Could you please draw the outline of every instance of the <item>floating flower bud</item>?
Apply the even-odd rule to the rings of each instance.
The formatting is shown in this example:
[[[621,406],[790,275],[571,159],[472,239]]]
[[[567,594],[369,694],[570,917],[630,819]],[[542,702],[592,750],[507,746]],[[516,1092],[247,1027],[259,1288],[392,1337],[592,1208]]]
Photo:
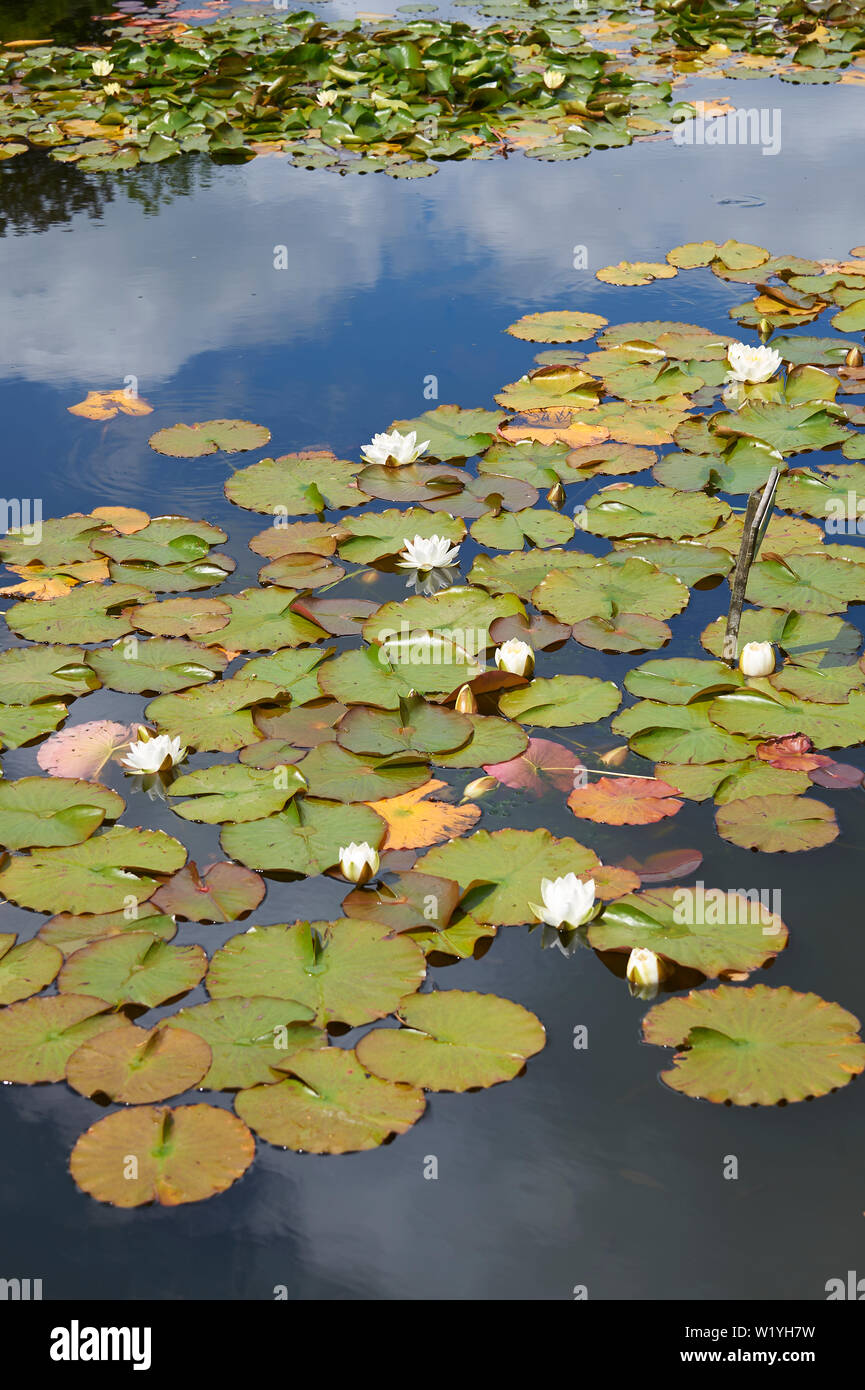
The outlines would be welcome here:
[[[774,649],[770,642],[747,642],[743,648],[739,660],[739,667],[743,675],[747,677],[764,677],[770,675],[775,669]]]
[[[339,866],[344,877],[361,886],[377,873],[380,865],[380,858],[377,851],[364,841],[360,843],[351,842],[347,847],[341,847],[339,851]]]
[[[479,799],[495,788],[498,784],[497,778],[490,776],[482,776],[470,782],[464,789],[462,800],[475,800]]]
[[[523,677],[530,678],[534,667],[534,654],[530,645],[518,638],[511,638],[495,651],[495,664],[498,669],[507,673]]]
[[[546,495],[547,499],[551,505],[560,510],[564,506],[566,499],[566,493],[561,481],[557,480],[555,484],[550,488]]]
[[[849,367],[857,368],[863,366],[863,354],[858,346],[853,346],[848,351],[845,357],[845,364]]]
[[[468,684],[464,684],[460,689],[457,696],[455,705],[456,712],[469,715],[477,713],[478,709],[477,702],[473,692]]]
[[[628,745],[619,745],[603,753],[598,755],[599,760],[607,767],[617,767],[624,763],[627,758],[629,751]]]
[[[660,983],[666,973],[666,968],[658,955],[648,948],[635,948],[630,952],[626,969],[626,977],[632,992],[636,997],[647,999],[653,998],[657,994]]]

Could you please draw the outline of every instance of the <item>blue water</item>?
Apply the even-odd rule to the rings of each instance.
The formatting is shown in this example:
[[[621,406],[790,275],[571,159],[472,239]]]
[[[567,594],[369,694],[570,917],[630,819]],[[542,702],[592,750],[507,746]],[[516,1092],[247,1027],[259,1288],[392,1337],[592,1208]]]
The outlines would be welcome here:
[[[295,170],[277,157],[226,168],[191,159],[115,177],[85,176],[41,158],[0,164],[0,394],[3,494],[41,496],[46,517],[112,502],[209,518],[229,528],[238,589],[256,574],[245,542],[265,521],[224,502],[225,457],[170,461],[150,451],[146,438],[160,426],[230,415],[267,424],[274,453],[320,445],[352,458],[373,433],[429,407],[423,382],[435,373],[441,402],[491,407],[493,393],[531,367],[533,349],[502,332],[521,313],[564,305],[602,313],[612,321],[672,317],[730,330],[727,308],[745,295],[702,271],[634,290],[599,284],[593,270],[623,258],[659,259],[677,242],[734,237],[806,256],[843,256],[862,239],[862,96],[854,87],[796,88],[772,81],[716,82],[693,92],[783,110],[783,149],[774,159],[753,148],[695,149],[656,141],[558,166],[517,158],[447,166],[418,182]],[[253,1169],[223,1197],[195,1206],[121,1212],[78,1193],[66,1171],[67,1154],[95,1108],[66,1087],[4,1087],[0,1096],[0,1276],[43,1278],[45,1297],[269,1299],[283,1285],[292,1299],[569,1299],[578,1284],[594,1299],[823,1298],[826,1280],[863,1265],[864,1129],[861,1082],[816,1103],[746,1111],[685,1100],[657,1080],[670,1055],[639,1042],[644,1005],[590,952],[541,951],[537,933],[504,928],[485,957],[436,972],[441,986],[483,990],[519,1000],[546,1023],[549,1044],[516,1082],[473,1095],[432,1095],[424,1120],[396,1142],[368,1154],[318,1159],[260,1145]],[[577,823],[552,800],[541,807],[513,796],[483,827],[548,825],[618,859],[689,844],[705,854],[699,875],[708,885],[780,888],[792,942],[765,980],[823,994],[865,1017],[857,864],[865,846],[864,792],[819,793],[837,807],[843,834],[830,848],[798,856],[755,856],[717,839],[709,808],[691,806],[672,821],[625,831]],[[339,914],[339,885],[325,879],[269,885],[258,923]],[[153,415],[95,424],[66,412],[89,389],[116,389],[132,374]],[[698,654],[697,633],[726,606],[726,588],[697,594],[675,630],[688,654]],[[566,668],[621,677],[634,661],[576,649],[544,657],[539,675]],[[73,708],[73,719],[136,717],[143,702],[101,690]],[[218,855],[216,829],[189,825],[183,836],[199,863]],[[180,924],[177,942],[199,940],[211,951],[235,929]],[[44,917],[1,905],[0,931],[35,932]],[[4,755],[5,776],[36,770],[33,749]],[[141,820],[176,832],[170,811],[142,800]],[[289,247],[289,270],[272,268],[278,245]],[[727,1156],[738,1157],[739,1180],[723,1179]],[[588,1026],[588,1050],[572,1047],[577,1026]],[[589,270],[573,269],[576,246],[587,248]],[[423,1178],[428,1157],[438,1158],[438,1179]]]

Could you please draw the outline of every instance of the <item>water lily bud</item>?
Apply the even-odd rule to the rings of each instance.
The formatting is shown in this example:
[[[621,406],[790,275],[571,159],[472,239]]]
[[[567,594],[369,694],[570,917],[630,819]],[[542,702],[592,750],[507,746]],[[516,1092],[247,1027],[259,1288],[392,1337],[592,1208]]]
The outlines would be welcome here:
[[[344,877],[361,886],[377,873],[380,865],[380,856],[366,841],[359,843],[352,842],[346,847],[341,847],[339,851],[339,866]]]
[[[861,367],[863,364],[863,354],[857,345],[850,348],[845,357],[845,362],[848,367]]]
[[[758,322],[758,331],[762,341],[766,341],[772,333],[772,326],[765,317]]]
[[[546,495],[547,500],[557,509],[561,509],[565,503],[566,499],[566,495],[565,490],[560,480],[557,480],[555,484],[550,488]]]
[[[543,81],[546,88],[551,91],[556,90],[563,85],[566,79],[565,73],[552,69],[547,69],[543,75]]]
[[[456,712],[469,715],[477,713],[478,709],[477,702],[469,684],[464,684],[459,691],[456,699],[455,706]]]
[[[599,759],[605,766],[612,767],[620,766],[627,758],[629,750],[628,745],[621,745],[611,749],[604,753],[598,755]]]
[[[495,663],[498,669],[507,673],[530,678],[534,667],[534,654],[532,648],[525,642],[517,638],[511,638],[495,651]]]
[[[479,799],[495,788],[498,784],[497,779],[491,776],[483,776],[472,781],[465,787],[462,800],[475,800]]]
[[[666,968],[657,954],[647,948],[633,948],[630,953],[626,969],[626,978],[634,994],[643,999],[652,998],[657,993],[659,985],[666,973]]]
[[[743,647],[739,661],[739,667],[743,675],[747,677],[764,677],[769,675],[775,670],[775,660],[773,646],[768,642],[749,642]]]

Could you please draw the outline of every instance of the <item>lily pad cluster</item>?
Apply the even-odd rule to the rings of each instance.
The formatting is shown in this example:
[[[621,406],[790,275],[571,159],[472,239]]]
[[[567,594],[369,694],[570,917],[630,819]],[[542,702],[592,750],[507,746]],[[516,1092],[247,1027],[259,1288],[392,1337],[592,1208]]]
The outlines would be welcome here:
[[[480,35],[470,23],[425,20],[331,24],[310,11],[260,16],[235,15],[192,29],[180,23],[154,34],[131,24],[115,29],[104,49],[75,49],[43,42],[0,49],[0,159],[44,147],[53,158],[91,170],[120,170],[203,151],[218,161],[243,162],[259,154],[285,150],[302,167],[361,173],[383,170],[399,178],[432,175],[441,161],[521,151],[542,159],[572,159],[667,129],[694,108],[672,100],[672,81],[632,76],[585,36],[574,14],[547,32],[530,8],[523,8],[515,25],[489,24]]]
[[[500,929],[532,923],[544,880],[591,880],[596,904],[584,925],[563,932],[615,961],[634,949],[655,954],[674,989],[701,977],[723,983],[658,1005],[645,1019],[646,1040],[681,1049],[665,1081],[689,1095],[752,1105],[824,1094],[865,1068],[856,1019],[813,995],[740,983],[786,948],[788,928],[776,913],[716,889],[721,917],[682,914],[666,881],[699,867],[688,848],[641,862],[631,855],[644,827],[678,817],[686,800],[714,802],[718,834],[735,845],[771,853],[820,849],[839,834],[834,810],[812,790],[857,786],[862,774],[825,751],[865,744],[865,670],[847,606],[865,600],[865,549],[827,540],[816,498],[856,492],[862,431],[856,340],[785,332],[770,342],[778,361],[765,381],[730,380],[731,337],[674,320],[618,324],[569,308],[528,315],[509,329],[522,342],[546,344],[540,362],[498,396],[498,409],[444,405],[392,426],[351,459],[321,449],[260,458],[229,473],[224,488],[233,505],[270,519],[249,545],[262,562],[258,585],[234,589],[226,532],[208,522],[110,507],[0,539],[10,642],[0,656],[0,735],[5,749],[34,747],[41,774],[0,780],[0,896],[45,918],[33,937],[0,936],[0,1080],[20,1084],[66,1081],[84,1095],[123,1106],[100,1119],[76,1143],[70,1168],[82,1189],[117,1206],[194,1201],[229,1187],[250,1165],[258,1139],[300,1151],[339,1153],[375,1147],[421,1118],[429,1091],[464,1091],[513,1079],[545,1043],[542,1023],[517,1003],[467,989],[429,990],[434,966],[482,955]],[[705,656],[658,656],[697,587],[726,581],[742,540],[741,503],[775,465],[782,487],[752,572],[740,641],[770,642],[782,658],[768,677],[745,677],[724,649],[724,613],[702,633]],[[838,306],[858,271],[729,243],[672,251],[674,268],[781,286]],[[238,923],[260,908],[271,877],[343,880],[343,916],[245,927],[214,951],[184,938],[185,924]],[[178,458],[264,448],[267,429],[223,419],[158,431],[149,444]],[[510,798],[543,814],[547,796],[574,815],[574,836],[495,826]],[[141,703],[133,725],[77,717],[100,687]],[[146,787],[177,815],[177,835],[136,825],[135,799]],[[220,827],[221,861],[192,863],[182,836],[189,823]],[[590,651],[635,655],[623,685],[577,669]],[[142,726],[172,755],[145,775],[130,751]],[[345,881],[346,847],[362,845],[374,869]],[[221,1093],[219,1103],[164,1104],[193,1089]],[[501,658],[514,640],[522,656],[518,668]]]

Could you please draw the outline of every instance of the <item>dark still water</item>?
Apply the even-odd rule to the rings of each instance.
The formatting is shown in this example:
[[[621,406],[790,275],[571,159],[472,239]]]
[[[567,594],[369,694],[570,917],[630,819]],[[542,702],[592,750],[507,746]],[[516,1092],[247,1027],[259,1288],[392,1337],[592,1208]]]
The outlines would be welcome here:
[[[45,517],[115,502],[224,524],[238,568],[229,591],[253,580],[260,561],[245,546],[265,520],[225,502],[226,457],[171,461],[149,450],[146,439],[158,427],[228,415],[268,425],[273,455],[319,445],[351,459],[374,432],[429,408],[424,379],[437,377],[438,401],[490,408],[493,394],[532,366],[533,348],[502,333],[522,313],[563,306],[603,313],[609,320],[682,319],[726,331],[742,289],[699,271],[634,290],[599,284],[593,270],[621,259],[659,260],[677,242],[734,237],[806,256],[842,258],[863,239],[861,94],[851,87],[717,82],[696,94],[783,108],[783,150],[770,158],[757,148],[699,149],[652,142],[558,166],[520,158],[449,166],[418,182],[297,170],[270,156],[237,168],[188,159],[119,176],[86,176],[41,157],[0,164],[0,397],[3,494],[41,497]],[[425,1118],[395,1143],[365,1154],[315,1159],[260,1144],[250,1173],[220,1198],[175,1209],[114,1210],[78,1192],[65,1168],[72,1143],[95,1118],[93,1106],[66,1087],[3,1087],[0,1096],[0,1275],[42,1278],[45,1297],[270,1299],[281,1285],[291,1299],[569,1299],[580,1284],[592,1299],[823,1298],[826,1280],[865,1267],[865,1116],[861,1081],[815,1103],[741,1110],[685,1099],[657,1079],[671,1054],[639,1042],[643,1004],[590,952],[541,951],[538,932],[503,927],[485,957],[431,973],[445,987],[497,992],[534,1010],[548,1029],[548,1046],[515,1082],[471,1095],[431,1095]],[[797,856],[758,856],[718,840],[709,807],[690,805],[673,821],[623,831],[576,822],[562,805],[505,795],[478,823],[485,828],[548,826],[618,857],[692,845],[705,856],[698,876],[711,886],[779,888],[792,942],[764,980],[818,993],[865,1018],[859,878],[865,847],[865,792],[820,792],[838,811],[843,834],[831,847]],[[325,879],[269,885],[257,923],[340,915],[341,886]],[[119,389],[131,375],[154,414],[95,423],[67,413],[91,389]],[[574,646],[539,661],[540,676],[567,668],[621,680],[635,659],[606,657]],[[676,627],[680,654],[699,655],[698,632],[727,606],[727,587],[697,594]],[[100,690],[71,719],[134,718],[145,702]],[[188,825],[183,837],[200,863],[219,855],[216,828]],[[180,926],[176,940],[217,947],[238,928]],[[45,918],[3,905],[0,930],[32,935]],[[140,797],[142,822],[177,832],[172,812]],[[37,771],[34,748],[4,755],[6,777]],[[383,576],[364,597],[398,597],[401,581]],[[574,269],[575,247],[586,247],[588,270]],[[730,1155],[738,1159],[738,1181],[723,1178]],[[579,1026],[588,1028],[588,1048],[572,1045]],[[273,268],[278,247],[287,248],[287,270]]]

